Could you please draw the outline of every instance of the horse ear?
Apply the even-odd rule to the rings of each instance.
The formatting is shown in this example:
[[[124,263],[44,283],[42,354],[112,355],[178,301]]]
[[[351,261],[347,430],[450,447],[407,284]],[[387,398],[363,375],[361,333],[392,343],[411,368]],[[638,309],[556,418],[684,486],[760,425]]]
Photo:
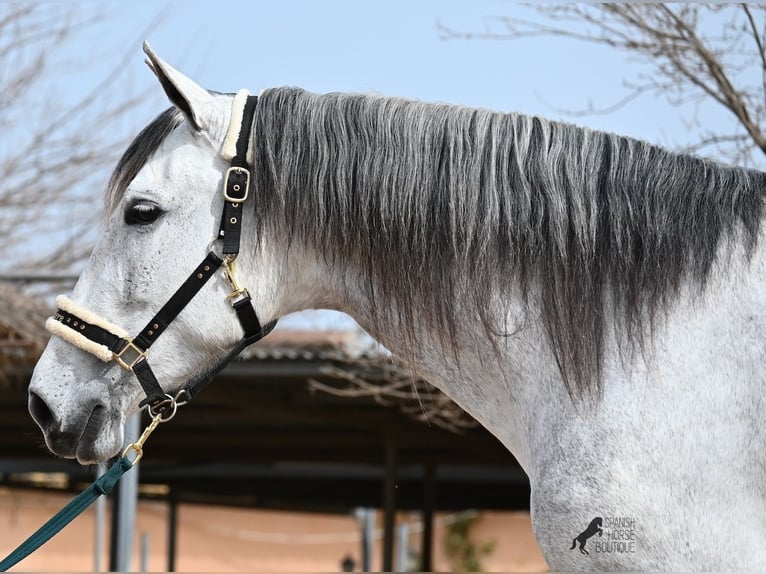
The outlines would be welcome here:
[[[159,80],[168,98],[189,120],[197,130],[205,129],[204,112],[207,104],[213,101],[213,97],[209,92],[175,69],[156,55],[148,43],[144,41],[143,50],[147,56],[146,63]]]

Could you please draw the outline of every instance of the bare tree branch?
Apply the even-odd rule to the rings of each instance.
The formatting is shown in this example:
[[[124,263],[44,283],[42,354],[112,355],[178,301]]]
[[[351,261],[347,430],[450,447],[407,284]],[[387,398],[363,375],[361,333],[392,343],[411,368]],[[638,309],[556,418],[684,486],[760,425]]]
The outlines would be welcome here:
[[[569,109],[557,107],[552,105],[541,98],[544,103],[560,114],[572,117],[602,115],[607,115],[615,112],[625,107],[637,98],[646,92],[648,88],[642,87],[637,87],[616,102],[603,107],[595,106],[592,101],[589,101],[585,109]]]
[[[124,84],[128,58],[135,58],[135,46],[131,46],[91,91],[75,100],[48,96],[42,88],[67,77],[67,71],[86,68],[91,62],[72,61],[70,45],[109,17],[99,5],[84,7],[66,4],[0,3],[0,126],[7,144],[0,149],[0,237],[4,266],[16,268],[68,268],[88,255],[93,239],[93,229],[97,227],[100,205],[92,202],[106,183],[107,171],[127,144],[128,134],[122,135],[113,127],[122,124],[145,100],[146,94],[131,94]],[[136,41],[135,45],[160,21],[156,18]]]
[[[414,419],[457,433],[477,427],[478,423],[440,391],[402,365],[394,362],[387,358],[385,360],[368,358],[355,361],[352,365],[323,367],[321,373],[332,382],[323,382],[313,379],[309,381],[310,389],[337,396],[351,399],[370,398],[380,405],[397,409],[404,414]]]
[[[627,105],[639,94],[651,92],[664,96],[671,105],[684,106],[690,103],[713,102],[732,115],[731,135],[715,139],[699,133],[700,145],[688,149],[714,149],[723,160],[751,163],[755,158],[754,151],[766,156],[766,53],[764,37],[766,6],[749,4],[729,5],[704,4],[624,3],[590,4],[579,3],[559,5],[539,4],[531,6],[542,18],[538,21],[505,16],[494,19],[484,31],[476,33],[456,30],[438,21],[437,29],[444,40],[519,40],[532,37],[560,37],[607,46],[637,57],[649,66],[653,72],[626,86],[630,92],[615,104],[604,106],[590,104],[584,109],[567,111],[568,115],[587,115],[609,113]],[[695,120],[687,123],[702,132],[703,127]],[[760,80],[757,86],[748,82],[756,74]]]
[[[764,49],[764,45],[759,32],[752,13],[750,9],[746,3],[742,3],[741,6],[748,20],[750,27],[750,32],[751,36],[755,42],[757,47],[761,62],[762,71],[761,75],[762,81],[761,87],[764,97],[766,97],[766,52]]]

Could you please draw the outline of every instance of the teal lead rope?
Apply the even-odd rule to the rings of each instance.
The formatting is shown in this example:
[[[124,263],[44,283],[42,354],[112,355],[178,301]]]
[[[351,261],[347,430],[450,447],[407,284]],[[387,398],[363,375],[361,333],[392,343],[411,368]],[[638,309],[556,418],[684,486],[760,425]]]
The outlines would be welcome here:
[[[75,498],[26,540],[15,550],[0,562],[0,572],[5,572],[39,548],[54,536],[85,510],[96,500],[101,496],[109,493],[124,474],[139,462],[143,456],[143,445],[151,434],[160,424],[168,421],[175,416],[177,406],[183,403],[177,403],[174,398],[168,396],[169,412],[154,414],[150,409],[153,419],[136,442],[127,446],[120,457],[112,467]]]
[[[107,495],[126,472],[132,468],[133,463],[124,455],[106,472],[94,482],[85,490],[70,502],[10,554],[0,562],[0,571],[5,572],[43,545],[85,510],[102,495]]]

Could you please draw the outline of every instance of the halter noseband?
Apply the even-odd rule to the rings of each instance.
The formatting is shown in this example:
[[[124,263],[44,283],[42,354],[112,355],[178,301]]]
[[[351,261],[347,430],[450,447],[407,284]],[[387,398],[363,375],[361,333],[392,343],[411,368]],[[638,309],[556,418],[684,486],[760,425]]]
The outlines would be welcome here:
[[[248,95],[247,90],[242,90],[234,96],[230,125],[222,150],[222,156],[231,163],[224,177],[223,192],[225,201],[218,236],[222,241],[222,259],[211,250],[180,287],[137,335],[131,339],[128,332],[63,295],[56,298],[58,309],[55,315],[47,320],[46,327],[50,332],[105,362],[114,361],[124,369],[135,374],[146,396],[139,405],[148,407],[152,416],[160,415],[169,418],[175,413],[176,406],[190,400],[221,370],[246,347],[267,335],[277,325],[275,320],[262,327],[255,311],[248,291],[237,284],[235,259],[239,255],[243,204],[247,200],[251,185],[249,145],[257,97]],[[239,321],[244,333],[237,345],[204,374],[191,380],[173,397],[163,391],[148,362],[148,350],[169,325],[196,295],[222,264],[232,291],[227,298]]]

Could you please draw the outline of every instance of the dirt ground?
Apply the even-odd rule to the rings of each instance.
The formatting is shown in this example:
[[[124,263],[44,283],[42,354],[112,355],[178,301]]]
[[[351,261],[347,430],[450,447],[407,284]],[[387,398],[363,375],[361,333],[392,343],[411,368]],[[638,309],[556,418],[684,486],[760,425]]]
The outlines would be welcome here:
[[[290,572],[340,571],[343,558],[349,555],[355,562],[357,571],[361,567],[359,525],[353,516],[224,508],[210,506],[180,505],[177,559],[177,571],[215,571],[224,572],[247,571]],[[470,541],[478,546],[492,541],[494,549],[481,561],[485,571],[538,571],[546,569],[546,564],[535,542],[527,513],[482,512],[470,529]],[[89,509],[58,536],[16,567],[13,571],[92,571],[94,566],[94,511]],[[54,494],[0,489],[0,555],[4,556],[67,502],[70,497]],[[140,569],[140,540],[144,534],[148,543],[148,571],[164,571],[167,567],[167,505],[157,502],[140,502],[133,569]],[[455,570],[445,553],[444,540],[447,526],[455,515],[443,514],[436,517],[434,532],[434,569],[441,571]],[[421,537],[420,525],[416,516],[402,513],[397,520],[410,523],[409,547],[415,568]],[[373,560],[373,570],[381,569],[381,545],[379,528]],[[102,568],[109,562],[103,557]]]

